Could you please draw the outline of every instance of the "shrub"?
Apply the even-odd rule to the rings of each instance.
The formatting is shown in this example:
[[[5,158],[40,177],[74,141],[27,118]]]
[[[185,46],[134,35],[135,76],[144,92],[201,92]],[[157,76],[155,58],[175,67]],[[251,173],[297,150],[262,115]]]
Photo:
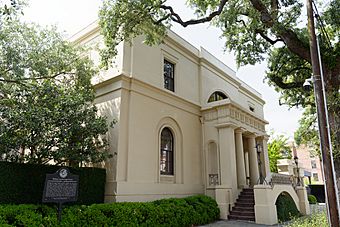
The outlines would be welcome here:
[[[313,195],[308,195],[308,198],[309,204],[317,204],[317,198]]]
[[[292,218],[300,216],[300,214],[293,200],[288,194],[283,193],[278,196],[276,203],[277,210],[277,214],[279,222],[284,222],[292,219]]]
[[[164,199],[151,202],[127,202],[107,204],[94,204],[89,206],[83,205],[76,205],[63,208],[62,222],[60,226],[148,226],[184,226],[203,225],[218,219],[219,215],[219,210],[215,201],[207,196],[200,195],[177,199]],[[56,207],[49,207],[45,205],[2,205],[0,208],[0,226],[57,226],[57,218]]]
[[[302,217],[294,220],[287,226],[290,227],[328,227],[329,225],[327,220],[327,216],[325,210],[324,212],[319,213],[306,217]]]
[[[0,162],[0,204],[38,204],[42,202],[42,197],[46,173],[55,173],[61,166],[28,164],[5,162]],[[79,187],[77,204],[83,204],[102,203],[104,200],[104,192],[106,173],[105,169],[93,168],[69,168],[72,174],[79,175]]]

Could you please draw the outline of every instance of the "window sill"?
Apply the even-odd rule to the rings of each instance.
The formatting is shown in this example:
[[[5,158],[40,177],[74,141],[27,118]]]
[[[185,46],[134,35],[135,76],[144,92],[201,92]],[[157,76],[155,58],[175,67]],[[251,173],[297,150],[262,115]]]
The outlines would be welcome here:
[[[160,182],[163,183],[175,183],[175,179],[174,175],[161,175],[160,178]]]

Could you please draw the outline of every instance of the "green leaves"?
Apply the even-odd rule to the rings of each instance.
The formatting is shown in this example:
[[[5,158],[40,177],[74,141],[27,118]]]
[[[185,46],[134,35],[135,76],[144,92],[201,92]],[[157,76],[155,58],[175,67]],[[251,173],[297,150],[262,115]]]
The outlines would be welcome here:
[[[145,35],[145,42],[150,45],[160,43],[166,34],[166,27],[169,27],[168,20],[160,9],[161,1],[159,0],[143,0],[139,1],[131,0],[119,0],[113,1],[109,0],[105,0],[100,10],[99,15],[100,20],[99,22],[106,47],[101,52],[102,62],[102,66],[108,67],[112,61],[112,59],[117,53],[117,46],[124,40],[128,42],[131,42],[133,38],[139,35]],[[157,23],[158,20],[162,20],[162,22]]]
[[[268,143],[268,153],[270,165],[270,171],[273,172],[278,172],[277,165],[277,160],[280,159],[287,158],[291,158],[290,149],[290,148],[287,143],[289,139],[282,135],[279,135],[275,137]]]
[[[72,165],[77,165],[84,162],[95,163],[105,160],[111,156],[108,152],[108,145],[105,135],[108,129],[106,118],[97,116],[97,108],[92,103],[95,96],[91,83],[91,78],[96,72],[93,68],[92,63],[88,58],[82,57],[82,50],[63,40],[62,36],[54,28],[50,29],[42,28],[33,24],[26,24],[15,21],[1,28],[0,47],[1,51],[0,56],[0,89],[2,97],[0,101],[0,152],[5,160],[36,163],[45,163],[52,161],[58,164],[68,163]]]

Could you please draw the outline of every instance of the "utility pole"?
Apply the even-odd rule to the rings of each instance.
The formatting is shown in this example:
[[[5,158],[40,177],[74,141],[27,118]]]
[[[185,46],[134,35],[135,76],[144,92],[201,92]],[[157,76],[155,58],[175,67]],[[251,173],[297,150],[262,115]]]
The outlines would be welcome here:
[[[327,107],[325,101],[325,92],[323,89],[323,80],[322,82],[320,63],[318,58],[318,54],[319,56],[316,39],[314,21],[314,17],[312,5],[312,0],[307,0],[307,6],[308,26],[310,49],[313,77],[315,99],[317,110],[320,144],[321,153],[322,157],[322,163],[324,175],[325,184],[326,200],[328,215],[328,219],[330,227],[340,227],[339,220],[339,215],[338,198],[336,186],[336,182],[333,161],[332,154],[332,150],[330,140],[329,128],[327,118]]]

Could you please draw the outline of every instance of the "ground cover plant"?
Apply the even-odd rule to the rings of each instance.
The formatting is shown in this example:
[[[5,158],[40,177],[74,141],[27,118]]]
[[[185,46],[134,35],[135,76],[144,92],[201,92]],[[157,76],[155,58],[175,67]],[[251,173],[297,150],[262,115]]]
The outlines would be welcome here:
[[[310,216],[306,217],[303,217],[295,219],[289,224],[286,226],[291,227],[325,227],[329,226],[328,224],[326,212],[322,212],[320,213],[314,214]]]
[[[68,206],[63,209],[63,213],[62,220],[59,226],[151,226],[184,226],[203,225],[215,221],[219,216],[219,210],[216,201],[209,197],[202,195],[198,195],[184,198],[180,198],[164,199],[151,202],[128,202],[105,204],[93,204],[89,206],[83,205]],[[44,205],[0,205],[0,226],[58,226],[56,211],[56,207]]]

